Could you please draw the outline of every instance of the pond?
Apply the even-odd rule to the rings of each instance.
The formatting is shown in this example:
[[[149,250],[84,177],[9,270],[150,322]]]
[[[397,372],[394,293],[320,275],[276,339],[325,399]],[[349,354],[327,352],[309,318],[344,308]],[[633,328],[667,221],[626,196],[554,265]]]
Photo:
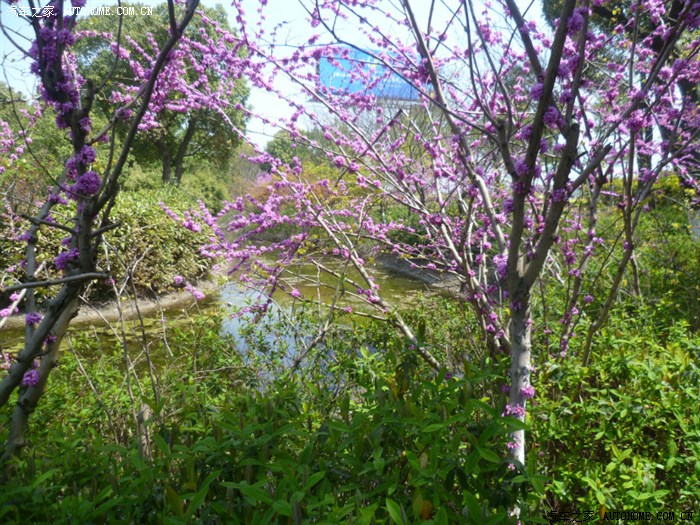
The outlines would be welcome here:
[[[256,292],[246,289],[237,281],[232,280],[208,295],[206,300],[199,303],[188,301],[162,310],[158,309],[141,319],[127,319],[122,326],[119,322],[108,323],[103,321],[74,322],[71,326],[63,349],[69,351],[75,341],[89,342],[89,348],[97,348],[95,357],[101,353],[112,353],[122,350],[122,332],[126,335],[127,347],[132,359],[138,362],[144,362],[143,348],[154,346],[163,347],[160,342],[167,342],[166,323],[168,330],[189,325],[197,315],[222,317],[221,336],[229,336],[240,346],[247,344],[241,334],[243,329],[250,325],[250,318],[233,315],[240,309],[250,305],[256,297]],[[389,264],[385,260],[369,267],[384,299],[393,306],[405,306],[415,301],[419,294],[429,293],[431,287],[419,276],[406,277],[405,267],[400,274],[396,269],[396,263]],[[285,272],[284,279],[287,285],[299,290],[307,306],[320,299],[321,303],[330,304],[338,287],[336,279],[327,274],[319,276],[314,265],[298,265]],[[270,318],[288,318],[288,314],[303,304],[286,293],[279,291],[273,294],[270,312]],[[348,307],[359,313],[378,313],[375,309],[355,295],[353,287],[346,286],[347,291],[337,298],[337,306]],[[0,348],[13,354],[21,348],[24,330],[20,328],[5,328],[0,331]],[[270,344],[279,343],[278,335],[267,333],[261,337]],[[283,335],[283,342],[289,349],[295,346],[295,338],[291,335]],[[335,270],[341,270],[339,261],[328,260],[323,263]],[[151,355],[154,361],[164,363],[169,357],[167,353],[162,355]],[[321,306],[320,315],[327,314],[329,308]]]

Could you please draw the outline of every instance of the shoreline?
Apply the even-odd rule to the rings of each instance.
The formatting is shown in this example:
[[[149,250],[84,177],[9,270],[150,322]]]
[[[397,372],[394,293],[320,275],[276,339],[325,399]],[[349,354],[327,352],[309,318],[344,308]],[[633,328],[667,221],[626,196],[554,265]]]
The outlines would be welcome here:
[[[121,309],[124,320],[131,320],[139,316],[148,317],[162,310],[168,310],[179,306],[190,307],[196,303],[209,301],[212,295],[218,293],[229,281],[221,279],[221,274],[212,273],[208,279],[199,282],[195,287],[206,295],[200,302],[194,298],[193,294],[183,289],[165,294],[154,298],[141,296],[134,299],[129,297],[122,301]],[[459,292],[458,281],[454,276],[447,276],[439,272],[411,266],[406,260],[393,254],[385,253],[375,257],[374,265],[386,272],[414,280],[426,286],[434,292],[457,296]],[[108,302],[94,305],[81,304],[77,315],[71,322],[71,326],[83,326],[97,323],[114,322],[121,318],[115,299]],[[24,314],[9,316],[1,330],[15,331],[23,329],[25,325]]]
[[[197,283],[196,288],[207,296],[203,300],[197,301],[191,293],[185,290],[171,292],[156,298],[138,297],[134,300],[130,297],[122,302],[121,309],[124,320],[130,320],[136,318],[140,315],[144,317],[149,316],[156,312],[173,308],[179,306],[191,306],[199,302],[206,302],[212,294],[218,292],[223,285],[210,279]],[[115,300],[91,307],[81,303],[77,315],[71,322],[71,326],[79,326],[107,321],[111,323],[120,319],[120,314]],[[23,329],[25,325],[25,318],[24,314],[9,316],[2,330],[14,330]]]

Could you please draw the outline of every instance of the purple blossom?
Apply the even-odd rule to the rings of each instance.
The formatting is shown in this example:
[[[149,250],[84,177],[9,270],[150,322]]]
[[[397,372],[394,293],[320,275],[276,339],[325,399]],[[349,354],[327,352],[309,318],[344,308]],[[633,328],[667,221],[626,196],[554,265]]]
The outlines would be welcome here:
[[[539,82],[535,84],[534,84],[530,90],[530,96],[532,100],[537,100],[541,99],[544,93],[544,87],[543,83]]]
[[[505,278],[507,275],[507,256],[500,254],[495,256],[494,257],[494,261],[498,277],[501,279]]]
[[[58,31],[56,35],[56,42],[65,46],[71,46],[75,43],[76,39],[75,35],[71,31],[66,29],[61,29],[63,30]]]
[[[187,291],[191,293],[196,301],[200,301],[204,299],[205,298],[205,294],[190,284],[188,283],[185,288]]]
[[[559,126],[563,123],[561,122],[562,118],[558,109],[554,106],[549,106],[545,112],[543,116],[543,120],[546,126],[550,128],[554,128]]]
[[[584,19],[583,14],[587,11],[583,8],[576,8],[572,14],[569,18],[567,22],[567,29],[568,33],[572,35],[578,33],[582,28],[584,23]]]
[[[555,190],[552,192],[552,201],[555,202],[563,202],[567,200],[568,196],[568,191],[564,188],[560,188]]]
[[[91,170],[79,177],[74,185],[69,188],[73,193],[88,196],[96,194],[101,186],[101,179],[97,173]]]
[[[95,149],[90,146],[84,146],[77,156],[77,160],[85,165],[90,164],[96,160],[96,153]]]
[[[562,78],[567,78],[571,73],[571,69],[570,65],[566,62],[561,62],[558,69],[558,76]]]
[[[646,124],[647,119],[644,115],[644,112],[640,110],[635,110],[630,116],[627,122],[629,129],[633,132],[637,132],[641,130]]]
[[[57,269],[62,271],[67,268],[68,264],[76,260],[79,256],[79,252],[77,248],[70,249],[72,250],[62,252],[55,258],[54,263]]]
[[[184,278],[180,275],[176,275],[175,277],[174,275],[173,281],[176,286],[181,286],[184,281]]]
[[[532,135],[532,126],[533,125],[530,124],[523,126],[516,135],[516,138],[523,140],[529,140]]]
[[[182,223],[185,228],[193,232],[197,233],[201,232],[201,225],[197,223],[190,219],[187,219]]]
[[[27,325],[32,326],[33,326],[39,323],[43,318],[43,317],[40,313],[36,312],[31,312],[26,314],[25,321]]]
[[[515,162],[515,170],[516,174],[520,177],[522,177],[526,176],[529,172],[529,168],[526,161],[524,157],[519,159]]]
[[[433,225],[438,226],[442,225],[443,221],[442,215],[438,214],[433,214],[428,217],[428,222]]]
[[[566,89],[561,92],[559,98],[560,103],[565,105],[570,103],[573,99],[573,94],[571,90]]]
[[[298,289],[294,288],[293,287],[290,293],[291,296],[296,299],[300,299],[302,298],[302,294],[301,293]]]
[[[24,386],[32,387],[37,385],[39,381],[39,374],[38,370],[30,370],[25,373],[20,384]]]
[[[11,308],[5,308],[0,310],[0,317],[2,318],[6,318],[13,314]]]
[[[79,125],[81,130],[86,134],[88,134],[91,130],[91,122],[89,117],[85,117],[79,121]]]
[[[535,395],[535,390],[533,386],[528,384],[528,385],[523,386],[521,390],[521,394],[524,399],[532,399]]]
[[[526,414],[526,410],[522,405],[518,404],[512,405],[514,404],[507,404],[505,408],[504,415],[507,416],[513,416],[520,419],[524,418]]]

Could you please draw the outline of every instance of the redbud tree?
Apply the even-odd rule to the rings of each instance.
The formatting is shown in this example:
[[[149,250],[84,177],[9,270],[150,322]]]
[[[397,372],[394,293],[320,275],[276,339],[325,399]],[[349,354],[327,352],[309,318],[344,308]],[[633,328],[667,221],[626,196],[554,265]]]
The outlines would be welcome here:
[[[301,260],[344,279],[346,289],[365,300],[404,334],[408,348],[437,370],[450,366],[416,336],[417,328],[409,324],[384,297],[373,276],[367,253],[388,252],[405,259],[416,267],[450,276],[478,321],[484,345],[493,353],[510,356],[509,398],[503,415],[525,421],[528,401],[535,396],[532,373],[533,348],[533,330],[541,330],[557,338],[549,359],[565,359],[571,339],[582,332],[587,361],[596,331],[604,322],[634,255],[635,232],[647,198],[661,175],[677,174],[688,187],[697,189],[699,111],[684,87],[700,79],[700,1],[644,1],[633,3],[620,27],[611,31],[591,24],[592,9],[609,3],[604,0],[562,2],[552,29],[527,12],[527,4],[513,0],[424,2],[363,0],[301,1],[307,13],[308,38],[297,45],[273,45],[279,35],[264,33],[265,24],[250,24],[251,15],[265,19],[267,2],[261,2],[256,13],[246,13],[247,2],[234,1],[239,34],[250,54],[242,65],[253,86],[277,93],[294,111],[282,124],[288,137],[306,147],[323,149],[335,170],[330,178],[310,181],[297,157],[285,162],[263,153],[250,159],[270,167],[272,178],[265,197],[251,196],[231,202],[216,217],[202,208],[197,215],[216,232],[205,253],[227,258],[245,283],[282,289],[298,299],[302,293],[284,282],[284,269]],[[546,318],[533,316],[533,298],[555,280],[567,289],[565,304]],[[613,202],[617,232],[607,246],[598,230],[602,196]],[[525,430],[514,430],[508,445],[511,468],[521,468],[525,461]],[[612,279],[603,286],[599,273],[588,273],[592,260],[617,257]],[[385,100],[381,86],[398,80],[410,87],[409,101]],[[347,83],[328,83],[319,72],[324,62],[340,70]],[[352,279],[327,261],[329,256],[345,262],[359,277]],[[262,234],[281,229],[294,232],[273,243]],[[283,77],[300,95],[276,86]],[[332,310],[351,309],[339,299],[330,304]],[[280,264],[270,265],[269,254],[274,253]],[[196,225],[191,216],[184,221],[187,228]],[[590,323],[580,323],[588,311]],[[265,298],[256,308],[266,310]],[[322,142],[307,138],[322,135]]]
[[[270,167],[273,178],[264,196],[240,198],[213,216],[203,207],[183,220],[185,227],[198,229],[197,218],[215,231],[203,253],[225,257],[245,282],[302,295],[284,282],[284,268],[301,259],[344,278],[352,290],[402,331],[409,349],[437,370],[451,365],[417,336],[416,331],[383,296],[368,264],[367,249],[395,254],[424,269],[449,275],[459,283],[459,298],[471,307],[488,350],[510,356],[509,400],[503,414],[524,421],[528,402],[535,394],[531,371],[533,330],[547,330],[547,323],[533,315],[533,294],[551,278],[566,284],[569,291],[557,318],[557,358],[564,356],[586,310],[596,306],[596,319],[587,330],[584,351],[589,352],[596,327],[603,323],[634,252],[635,230],[648,195],[661,175],[674,172],[693,188],[697,183],[698,109],[679,86],[696,85],[700,74],[699,48],[700,2],[640,1],[629,12],[620,31],[602,31],[590,24],[591,9],[607,2],[563,1],[553,32],[539,23],[515,0],[484,2],[388,2],[365,0],[302,1],[308,15],[307,39],[297,45],[275,46],[278,34],[265,34],[265,24],[251,23],[252,17],[265,17],[267,1],[259,1],[257,13],[245,13],[248,3],[233,2],[237,33],[226,37],[246,49],[246,54],[230,53],[213,63],[263,89],[276,93],[294,112],[282,125],[291,139],[325,151],[334,176],[310,181],[297,157],[285,162],[263,153],[250,159]],[[27,235],[26,277],[16,288],[28,289],[26,345],[0,385],[0,405],[7,403],[13,391],[20,389],[6,454],[15,454],[23,445],[28,416],[38,401],[85,282],[101,276],[94,265],[101,234],[110,227],[109,215],[128,148],[140,127],[149,127],[150,104],[168,103],[168,97],[154,97],[164,68],[178,59],[171,52],[193,12],[190,5],[179,23],[170,3],[170,41],[159,51],[138,92],[126,91],[109,129],[93,132],[88,114],[99,86],[77,76],[67,48],[72,44],[74,19],[65,16],[58,1],[58,18],[30,19],[37,41],[30,51],[47,101],[56,109],[58,127],[69,131],[74,152]],[[65,275],[54,283],[60,290],[40,315],[31,294],[35,281],[37,230],[52,227],[67,231],[67,246],[53,262]],[[129,129],[120,152],[110,152],[104,173],[92,171],[93,141],[108,137],[117,119],[126,119]],[[597,228],[602,195],[613,190],[620,225],[617,246],[606,246]],[[605,290],[587,271],[592,261],[614,251],[620,255],[613,280]],[[407,102],[387,102],[381,92],[382,83],[398,78],[418,94]],[[48,219],[52,209],[71,197],[79,202],[75,218],[65,224]],[[516,430],[508,446],[513,469],[525,462],[525,431]],[[347,85],[329,85],[318,73],[323,61],[345,71]],[[354,280],[327,263],[329,255],[354,268]],[[38,372],[20,387],[35,358],[43,355]],[[359,50],[381,67],[370,67],[350,51]],[[277,85],[281,77],[294,84],[301,96]],[[283,237],[263,235],[282,227],[293,233]],[[347,308],[339,297],[330,310]],[[279,264],[268,263],[272,252]]]
[[[241,131],[245,123],[241,109],[248,93],[244,82],[236,77],[238,69],[229,67],[225,55],[241,53],[240,43],[231,33],[223,7],[200,9],[196,19],[183,36],[178,51],[171,56],[160,84],[151,100],[149,111],[141,125],[132,154],[137,162],[148,164],[155,160],[162,163],[162,181],[180,183],[186,167],[186,161],[191,158],[206,159],[225,172],[231,152],[241,140]],[[126,103],[138,90],[149,74],[160,46],[167,36],[167,7],[163,4],[153,10],[152,16],[123,16],[122,33],[124,37],[118,46],[117,30],[119,18],[115,16],[91,16],[82,22],[76,49],[80,72],[97,75],[111,66],[115,53],[119,56],[118,66],[112,78],[105,86],[106,97],[98,101],[97,108],[110,113],[116,104]]]
[[[89,281],[109,277],[96,263],[103,233],[119,226],[109,220],[125,165],[137,133],[156,125],[160,107],[174,104],[174,98],[184,98],[201,109],[209,99],[208,107],[225,114],[227,108],[215,104],[218,93],[204,82],[206,68],[223,66],[232,52],[230,46],[218,46],[205,35],[196,42],[198,53],[187,56],[182,47],[183,34],[195,15],[197,0],[180,6],[173,0],[167,2],[167,37],[161,45],[150,47],[141,54],[150,58],[150,68],[141,71],[128,86],[105,94],[106,78],[93,79],[80,76],[71,48],[80,36],[78,20],[79,9],[85,7],[85,0],[38,2],[28,0],[28,7],[15,5],[14,1],[5,2],[3,16],[16,16],[25,23],[33,37],[32,45],[25,50],[23,34],[3,24],[3,36],[31,61],[31,72],[37,76],[40,98],[33,108],[55,112],[56,131],[69,141],[72,151],[61,172],[47,174],[50,182],[45,200],[37,204],[28,218],[30,228],[16,237],[27,246],[22,268],[2,268],[2,293],[11,293],[12,305],[1,313],[6,318],[23,298],[26,324],[23,348],[13,360],[3,354],[2,363],[7,372],[0,380],[0,407],[10,402],[13,393],[17,393],[2,462],[19,453],[26,443],[25,437],[29,418],[44,391],[50,371],[55,367],[62,339],[71,320],[77,313],[79,296]],[[57,230],[64,233],[61,252],[51,255],[51,266],[60,273],[60,278],[44,280],[38,278],[37,247],[40,230]],[[4,170],[16,170],[18,156],[32,151],[27,129],[13,137],[11,126],[0,122],[1,151],[8,156],[1,165]],[[115,101],[104,127],[94,125],[92,116],[97,96]],[[103,35],[114,46],[113,74],[119,61],[128,59],[123,52],[124,36],[119,29],[115,35]],[[39,312],[35,291],[39,288],[49,289],[49,299]],[[98,151],[103,152],[104,158],[96,165]],[[198,76],[187,75],[192,68],[200,72]],[[226,81],[217,84],[216,89],[226,89]],[[216,66],[206,62],[219,56]]]

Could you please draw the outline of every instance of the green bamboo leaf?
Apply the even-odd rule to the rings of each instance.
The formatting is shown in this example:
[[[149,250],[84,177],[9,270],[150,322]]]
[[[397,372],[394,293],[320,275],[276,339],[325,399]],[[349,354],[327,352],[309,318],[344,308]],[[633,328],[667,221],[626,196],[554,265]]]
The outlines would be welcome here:
[[[205,500],[208,493],[209,487],[213,481],[217,478],[221,471],[215,471],[210,474],[201,485],[198,491],[191,499],[187,507],[185,515],[189,518],[193,516]]]
[[[171,508],[175,514],[179,517],[184,517],[183,506],[184,508],[183,499],[171,486],[167,485],[165,487],[165,493],[166,499]]]
[[[398,503],[389,498],[386,498],[386,507],[389,514],[393,522],[399,525],[405,525],[405,522],[403,518],[403,513]]]
[[[471,523],[480,523],[482,516],[482,510],[478,500],[475,495],[468,491],[464,491],[464,496],[465,504],[467,508],[469,518]]]
[[[441,507],[436,514],[434,519],[433,522],[434,525],[448,525],[448,517],[446,509],[443,507]]]
[[[292,517],[292,506],[289,502],[282,500],[277,500],[272,504],[272,508],[279,514],[283,516]]]
[[[321,472],[317,472],[311,475],[308,479],[304,487],[304,490],[308,490],[310,489],[325,477],[326,473],[327,472],[323,471]]]
[[[441,430],[447,426],[443,423],[436,423],[425,426],[422,430],[423,433],[428,433],[435,432]]]
[[[477,451],[480,456],[487,461],[495,463],[500,463],[501,459],[495,452],[489,449],[477,448]]]

